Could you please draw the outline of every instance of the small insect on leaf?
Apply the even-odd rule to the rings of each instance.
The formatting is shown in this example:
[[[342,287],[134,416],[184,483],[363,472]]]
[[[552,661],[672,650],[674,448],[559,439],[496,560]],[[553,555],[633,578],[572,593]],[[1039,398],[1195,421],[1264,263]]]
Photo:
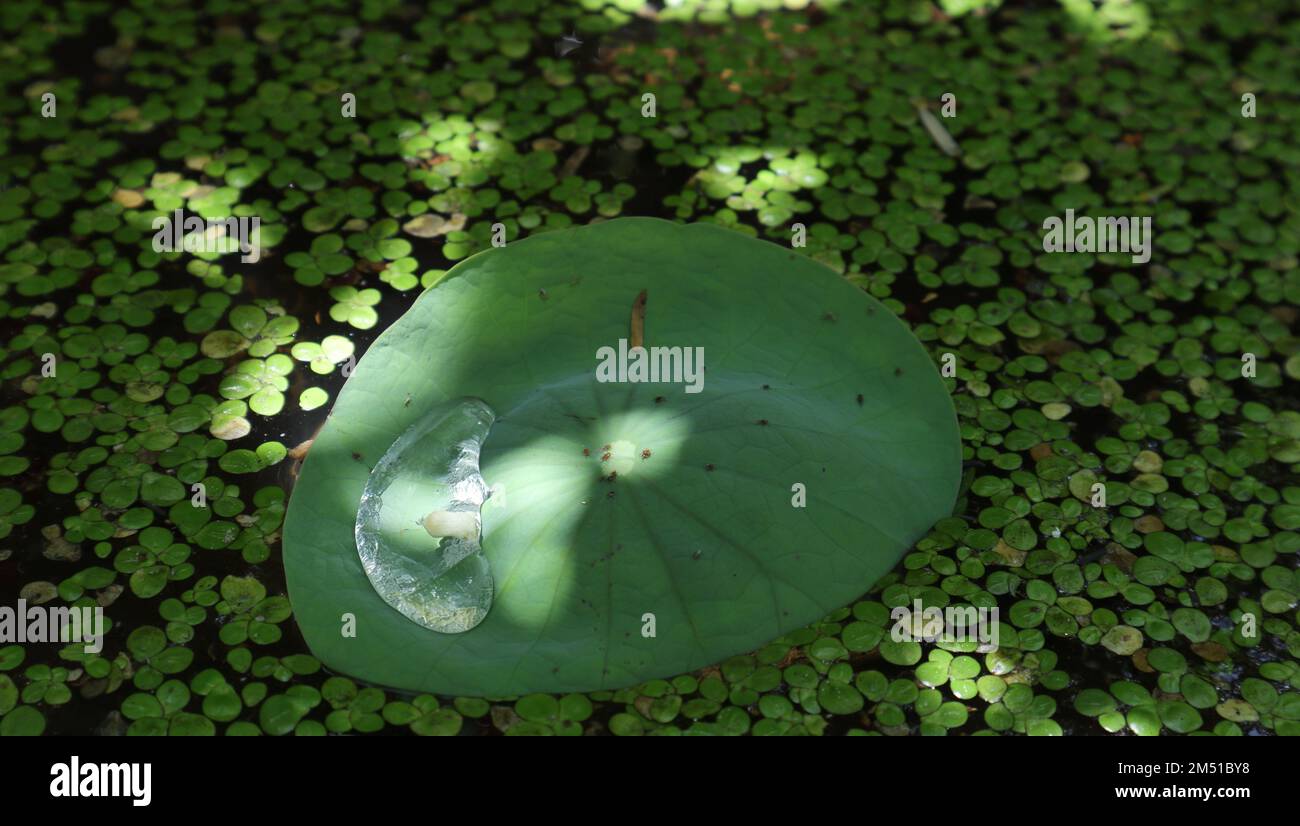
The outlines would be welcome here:
[[[643,460],[651,457],[652,453],[650,449],[643,449],[641,456]]]
[[[590,450],[587,448],[583,448],[582,454],[583,452],[584,457],[590,456]]]

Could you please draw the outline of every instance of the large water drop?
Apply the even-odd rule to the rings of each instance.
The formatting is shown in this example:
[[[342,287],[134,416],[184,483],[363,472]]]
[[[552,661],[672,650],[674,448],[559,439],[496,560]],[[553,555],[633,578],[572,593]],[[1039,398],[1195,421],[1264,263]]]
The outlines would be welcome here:
[[[359,556],[373,588],[387,603],[414,622],[440,633],[466,632],[483,620],[491,607],[494,590],[489,564],[482,552],[480,508],[490,491],[479,472],[479,451],[495,419],[493,411],[480,399],[458,398],[435,407],[402,434],[375,465],[364,488],[354,529]]]

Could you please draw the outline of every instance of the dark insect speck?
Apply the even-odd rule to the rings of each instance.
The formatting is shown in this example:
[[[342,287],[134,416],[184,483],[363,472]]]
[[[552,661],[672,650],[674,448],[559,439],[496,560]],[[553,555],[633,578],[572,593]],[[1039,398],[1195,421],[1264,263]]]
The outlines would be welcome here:
[[[757,420],[757,424],[764,426],[768,425],[768,420],[764,419]]]
[[[607,452],[608,453],[604,453],[602,457],[602,461],[607,461],[611,458],[611,454]]]
[[[715,467],[714,465],[710,463],[705,466],[706,471],[712,471],[716,468]]]
[[[702,556],[702,552],[698,550],[693,552],[692,557],[693,560],[699,560]]]
[[[607,494],[607,498],[611,499],[615,497],[615,492],[614,490],[610,490]]]
[[[650,449],[644,449],[641,454],[641,457],[643,460],[651,457],[652,453]]]
[[[897,378],[897,376],[901,376],[903,372],[901,367],[896,367],[894,371],[894,374]]]
[[[658,396],[654,399],[654,403],[657,404],[664,402],[665,398],[662,396]]]
[[[863,394],[858,394],[856,397],[857,404],[861,407],[864,403],[864,398]]]
[[[583,448],[582,452],[584,456],[590,456],[590,452],[588,448]]]

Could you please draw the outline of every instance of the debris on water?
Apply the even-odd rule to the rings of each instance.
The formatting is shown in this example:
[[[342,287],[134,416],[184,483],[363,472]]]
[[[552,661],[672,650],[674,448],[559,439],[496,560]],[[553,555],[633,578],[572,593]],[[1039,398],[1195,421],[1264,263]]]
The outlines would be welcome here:
[[[390,447],[371,472],[360,501],[355,528],[358,553],[371,584],[384,601],[421,626],[442,633],[461,633],[474,627],[485,618],[492,604],[494,585],[488,561],[482,552],[480,509],[490,490],[479,472],[479,453],[496,416],[481,399],[459,398],[437,406],[408,428]]]
[[[582,41],[576,37],[576,32],[562,37],[556,42],[555,47],[556,54],[563,58],[583,45]]]
[[[925,106],[917,106],[917,112],[924,127],[940,150],[951,157],[955,157],[961,154],[960,148],[939,119],[934,116]]]

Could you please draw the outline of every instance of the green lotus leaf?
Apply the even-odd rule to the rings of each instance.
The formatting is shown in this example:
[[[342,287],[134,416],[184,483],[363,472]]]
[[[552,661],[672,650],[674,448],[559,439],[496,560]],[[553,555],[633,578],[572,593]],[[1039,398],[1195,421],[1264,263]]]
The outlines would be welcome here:
[[[708,224],[685,226],[655,219],[628,218],[542,234],[474,255],[455,267],[377,339],[354,369],[305,461],[285,519],[284,548],[287,581],[297,620],[314,654],[333,670],[397,688],[446,694],[496,696],[583,691],[620,687],[709,665],[815,621],[865,592],[939,519],[950,514],[959,484],[960,450],[954,407],[928,354],[893,313],[828,269],[795,252]],[[462,633],[440,633],[409,617],[412,594],[438,590],[418,578],[380,596],[358,553],[358,534],[376,537],[379,547],[432,561],[447,549],[419,527],[431,481],[430,458],[455,446],[405,438],[416,468],[379,491],[386,517],[358,528],[358,509],[372,473],[391,472],[390,447],[456,405],[480,402],[496,415],[481,447],[478,470],[492,494],[481,504],[481,551],[469,557],[491,581],[489,611]],[[597,381],[598,351],[628,339],[641,320],[645,347],[704,348],[698,393],[690,382]],[[847,691],[836,707],[855,706]]]

